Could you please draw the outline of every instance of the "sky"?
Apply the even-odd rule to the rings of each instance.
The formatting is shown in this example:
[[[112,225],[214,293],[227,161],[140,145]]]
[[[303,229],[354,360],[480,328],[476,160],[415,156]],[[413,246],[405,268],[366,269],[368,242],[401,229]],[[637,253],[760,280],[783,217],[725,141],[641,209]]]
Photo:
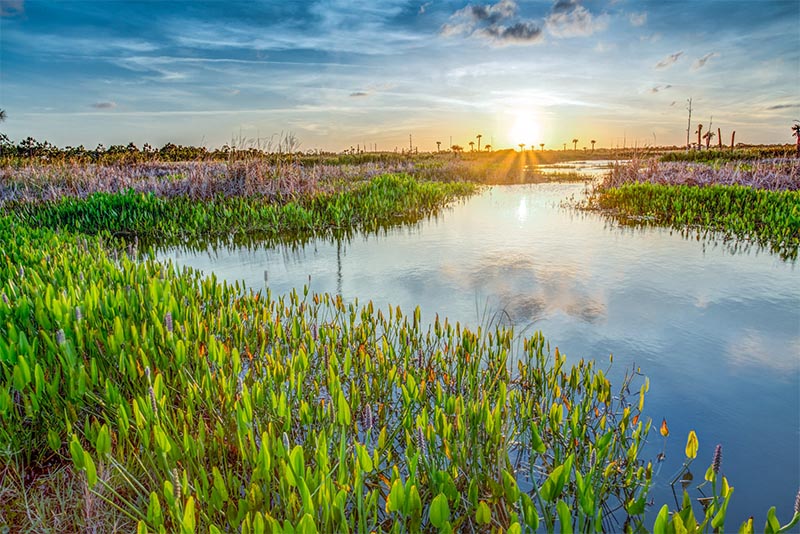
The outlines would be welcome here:
[[[524,144],[559,149],[565,144],[586,147],[594,139],[598,147],[686,144],[687,99],[692,98],[692,138],[698,122],[721,131],[726,144],[735,129],[737,143],[792,143],[791,125],[800,115],[800,0],[501,0],[495,3],[375,0],[360,2],[337,0],[297,1],[80,1],[0,0],[0,106],[8,115],[0,130],[16,142],[28,136],[60,146],[173,143],[214,148],[226,144],[267,147],[289,133],[297,138],[301,150],[343,150],[351,147],[427,151],[457,143],[467,149],[470,141],[500,149]]]

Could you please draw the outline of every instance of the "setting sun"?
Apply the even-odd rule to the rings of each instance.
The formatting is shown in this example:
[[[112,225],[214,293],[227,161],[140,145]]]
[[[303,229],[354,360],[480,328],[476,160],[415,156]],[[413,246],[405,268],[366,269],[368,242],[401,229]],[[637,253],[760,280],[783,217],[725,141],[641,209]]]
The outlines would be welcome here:
[[[522,143],[529,146],[535,145],[541,143],[541,136],[542,134],[539,122],[533,113],[528,112],[517,115],[513,125],[509,132],[509,139],[514,145],[518,145]]]

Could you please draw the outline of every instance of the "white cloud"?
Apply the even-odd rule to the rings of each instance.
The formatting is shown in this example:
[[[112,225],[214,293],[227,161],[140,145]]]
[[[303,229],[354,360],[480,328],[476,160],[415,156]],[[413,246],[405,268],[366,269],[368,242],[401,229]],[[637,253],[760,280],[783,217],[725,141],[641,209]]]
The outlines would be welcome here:
[[[604,14],[599,16],[595,16],[584,7],[576,3],[564,2],[557,2],[553,9],[552,13],[546,18],[546,26],[549,33],[558,37],[571,37],[588,36],[607,28],[608,24],[608,16]]]

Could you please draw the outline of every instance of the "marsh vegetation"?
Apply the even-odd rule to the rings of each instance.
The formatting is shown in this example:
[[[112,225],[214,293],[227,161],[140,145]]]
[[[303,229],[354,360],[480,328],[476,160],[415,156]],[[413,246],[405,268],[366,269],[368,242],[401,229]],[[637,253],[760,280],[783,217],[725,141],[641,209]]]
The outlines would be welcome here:
[[[469,327],[442,317],[425,324],[421,309],[380,308],[367,301],[346,302],[338,295],[301,290],[277,296],[157,260],[119,237],[174,243],[232,234],[278,236],[299,231],[323,236],[347,228],[366,230],[421,218],[479,189],[462,178],[507,182],[532,156],[500,153],[494,157],[348,158],[310,164],[296,160],[116,164],[56,163],[4,167],[2,183],[0,322],[0,449],[2,453],[2,520],[12,528],[37,530],[58,516],[67,530],[113,525],[119,530],[241,532],[563,530],[723,531],[733,489],[722,473],[720,455],[712,456],[705,478],[712,487],[700,507],[686,496],[671,516],[665,503],[651,521],[646,518],[655,460],[641,456],[654,422],[643,412],[649,381],[630,369],[615,387],[594,360],[569,360],[538,333],[516,334],[513,328],[496,325]],[[763,194],[746,188],[677,189],[681,209],[676,208],[673,190],[651,185],[630,186],[619,183],[608,189],[616,207],[632,211],[654,204],[681,214],[675,223],[737,226],[796,246],[797,191]],[[798,507],[784,528],[770,511],[766,531],[792,528],[800,518]],[[685,468],[699,455],[694,431],[687,439]],[[746,217],[718,211],[745,205]],[[670,431],[664,421],[658,430],[666,439]]]

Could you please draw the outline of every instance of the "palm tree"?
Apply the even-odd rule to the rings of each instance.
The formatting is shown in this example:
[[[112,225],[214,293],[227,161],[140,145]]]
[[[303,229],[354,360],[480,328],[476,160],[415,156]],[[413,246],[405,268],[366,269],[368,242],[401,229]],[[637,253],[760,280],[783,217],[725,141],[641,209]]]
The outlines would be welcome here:
[[[437,153],[441,151],[440,150],[441,141],[436,141],[437,149]]]
[[[706,149],[708,150],[710,147],[710,143],[713,138],[716,134],[712,131],[710,130],[706,132],[703,137],[706,141]]]
[[[492,146],[491,144],[487,144],[486,146],[485,144],[484,150],[485,150],[490,153]]]
[[[576,138],[575,137],[572,141],[574,146],[573,150],[577,150],[577,145],[578,139]]]
[[[542,152],[544,149],[545,143],[540,143],[540,145],[539,145]]]
[[[474,151],[474,147],[475,143],[472,141],[471,140],[468,144],[470,145],[471,149],[471,151]]]
[[[592,151],[594,151],[595,147],[596,140],[592,140],[590,141],[592,146]]]
[[[525,143],[521,143],[517,146],[519,146],[521,152],[523,152],[526,145]]]
[[[482,150],[481,149],[480,146],[482,135],[483,134],[478,134],[476,137],[478,141],[478,151]]]
[[[800,157],[800,121],[796,120],[794,125],[792,126],[793,136],[796,137],[797,156]],[[732,143],[733,145],[733,140]]]
[[[698,128],[696,132],[698,136],[698,140],[697,142],[699,151],[702,147],[701,141],[703,124],[698,124]]]
[[[6,121],[5,120],[7,116],[6,112],[4,109],[0,109],[0,122]]]

